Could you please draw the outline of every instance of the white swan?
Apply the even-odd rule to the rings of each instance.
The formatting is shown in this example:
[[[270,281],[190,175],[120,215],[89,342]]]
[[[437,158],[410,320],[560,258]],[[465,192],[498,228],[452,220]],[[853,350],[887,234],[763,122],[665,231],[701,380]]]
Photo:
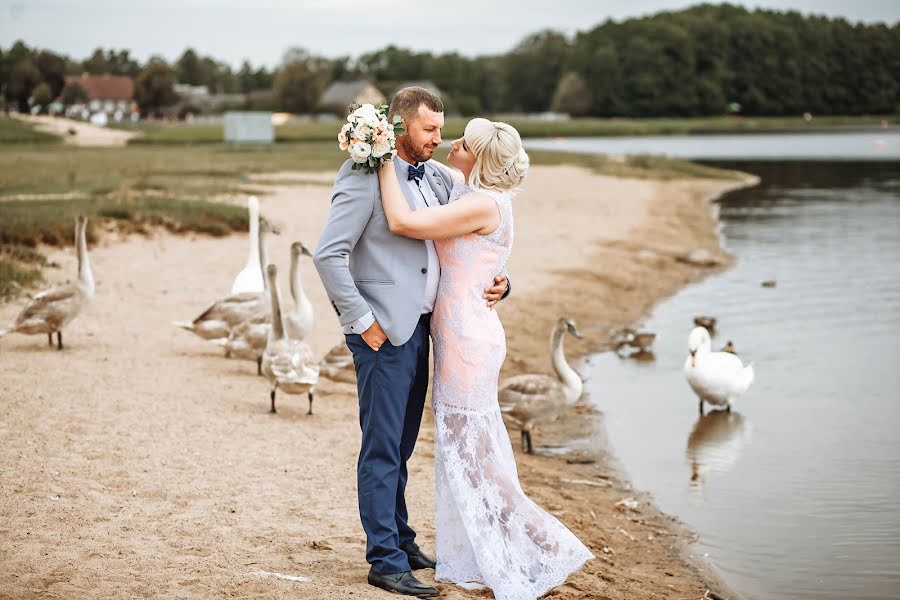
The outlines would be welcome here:
[[[22,311],[10,327],[0,331],[0,337],[8,333],[35,334],[47,333],[49,345],[53,345],[52,334],[57,333],[57,346],[59,350],[63,349],[61,329],[74,319],[94,296],[95,286],[87,251],[86,233],[87,221],[85,215],[79,215],[76,221],[75,236],[78,264],[78,278],[76,282],[55,287],[39,292]]]
[[[262,359],[262,371],[271,384],[270,399],[271,403],[270,412],[275,413],[275,398],[277,388],[289,394],[307,394],[309,402],[308,414],[312,416],[312,409],[314,389],[318,380],[319,368],[315,363],[311,349],[304,341],[292,339],[286,335],[280,305],[280,296],[277,284],[277,268],[273,263],[267,266],[268,287],[271,300],[272,324]]]
[[[498,392],[501,412],[521,428],[522,442],[524,452],[533,453],[531,434],[536,425],[555,420],[569,407],[579,400],[583,392],[583,383],[581,377],[569,365],[565,357],[563,345],[563,336],[567,332],[578,338],[582,337],[573,322],[565,318],[559,318],[550,334],[550,351],[553,365],[557,377],[540,374],[526,374],[513,377],[503,382]]]
[[[301,255],[312,256],[309,250],[300,242],[294,242],[291,246],[290,279],[290,288],[294,303],[293,310],[286,313],[284,317],[284,324],[288,337],[298,340],[303,340],[308,336],[314,326],[314,313],[312,304],[303,290],[302,281],[299,263]]]
[[[249,360],[257,361],[257,374],[262,375],[261,366],[262,356],[267,344],[269,331],[271,326],[271,302],[268,302],[266,309],[244,321],[233,328],[224,344],[226,351],[226,356]],[[295,242],[291,248],[291,288],[295,303],[293,310],[283,315],[286,334],[291,339],[302,340],[309,334],[313,325],[313,310],[310,302],[303,292],[299,272],[299,258],[301,254],[311,255],[301,242]],[[261,257],[266,258],[265,247],[261,243]]]
[[[684,374],[690,386],[699,398],[699,410],[702,415],[705,402],[731,409],[731,404],[745,393],[753,382],[754,374],[752,365],[744,366],[736,355],[726,352],[712,352],[710,334],[705,327],[695,327],[689,337],[689,354],[684,366]]]
[[[243,323],[260,316],[268,323],[270,319],[270,303],[265,291],[265,283],[258,291],[232,294],[216,301],[192,321],[173,321],[174,325],[191,332],[200,337],[226,347],[226,357],[230,357],[232,350],[227,347],[228,340],[235,329]],[[266,236],[263,230],[257,230],[256,236],[257,256],[260,261],[267,258]],[[245,351],[240,357],[251,359]],[[261,262],[257,269],[262,272]],[[265,345],[263,340],[260,350]]]
[[[248,292],[263,292],[265,284],[260,260],[259,243],[259,202],[256,196],[249,196],[248,201],[249,225],[248,258],[245,266],[235,277],[231,290],[231,294],[238,294]]]

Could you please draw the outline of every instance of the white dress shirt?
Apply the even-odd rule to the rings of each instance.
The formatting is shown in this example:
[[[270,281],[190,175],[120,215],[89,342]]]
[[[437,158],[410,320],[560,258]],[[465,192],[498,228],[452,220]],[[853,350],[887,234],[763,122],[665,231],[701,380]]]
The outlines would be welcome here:
[[[400,172],[400,185],[408,187],[415,202],[417,209],[425,208],[429,206],[438,206],[439,202],[427,179],[423,176],[421,180],[406,180],[405,175],[411,165],[396,155],[394,160],[399,161],[401,167]],[[437,291],[440,278],[440,263],[432,240],[425,240],[427,252],[427,269],[425,293],[421,312],[424,314],[432,312],[436,298]],[[371,311],[343,328],[343,334],[363,334],[375,321],[375,317]]]

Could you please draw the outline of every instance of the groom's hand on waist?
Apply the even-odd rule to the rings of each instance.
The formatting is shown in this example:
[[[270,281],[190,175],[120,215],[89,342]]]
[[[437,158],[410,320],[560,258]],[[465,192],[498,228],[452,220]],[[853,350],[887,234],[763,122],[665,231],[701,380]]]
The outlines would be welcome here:
[[[483,298],[486,299],[488,308],[492,308],[496,303],[502,299],[508,288],[508,281],[507,277],[501,274],[494,278],[494,285],[489,287],[485,288]]]
[[[361,335],[362,338],[370,348],[377,352],[387,339],[387,337],[377,320],[365,331]]]

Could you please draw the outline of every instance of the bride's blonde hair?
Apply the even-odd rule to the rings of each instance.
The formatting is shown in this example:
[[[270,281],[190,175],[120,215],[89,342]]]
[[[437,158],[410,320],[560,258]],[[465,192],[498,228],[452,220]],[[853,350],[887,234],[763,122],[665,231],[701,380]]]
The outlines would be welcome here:
[[[475,156],[475,162],[470,177],[469,186],[504,191],[514,189],[524,178],[529,166],[529,158],[523,147],[519,132],[509,124],[501,122],[493,122],[483,118],[474,118],[467,124],[463,137],[467,146]]]

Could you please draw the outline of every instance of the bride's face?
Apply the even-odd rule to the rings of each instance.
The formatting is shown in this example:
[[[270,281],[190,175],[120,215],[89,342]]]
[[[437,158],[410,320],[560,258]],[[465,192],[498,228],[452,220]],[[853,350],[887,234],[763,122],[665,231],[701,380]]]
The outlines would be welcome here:
[[[467,145],[463,137],[451,142],[451,150],[448,156],[448,161],[450,165],[465,173],[469,173],[475,165],[475,157],[471,150]]]

